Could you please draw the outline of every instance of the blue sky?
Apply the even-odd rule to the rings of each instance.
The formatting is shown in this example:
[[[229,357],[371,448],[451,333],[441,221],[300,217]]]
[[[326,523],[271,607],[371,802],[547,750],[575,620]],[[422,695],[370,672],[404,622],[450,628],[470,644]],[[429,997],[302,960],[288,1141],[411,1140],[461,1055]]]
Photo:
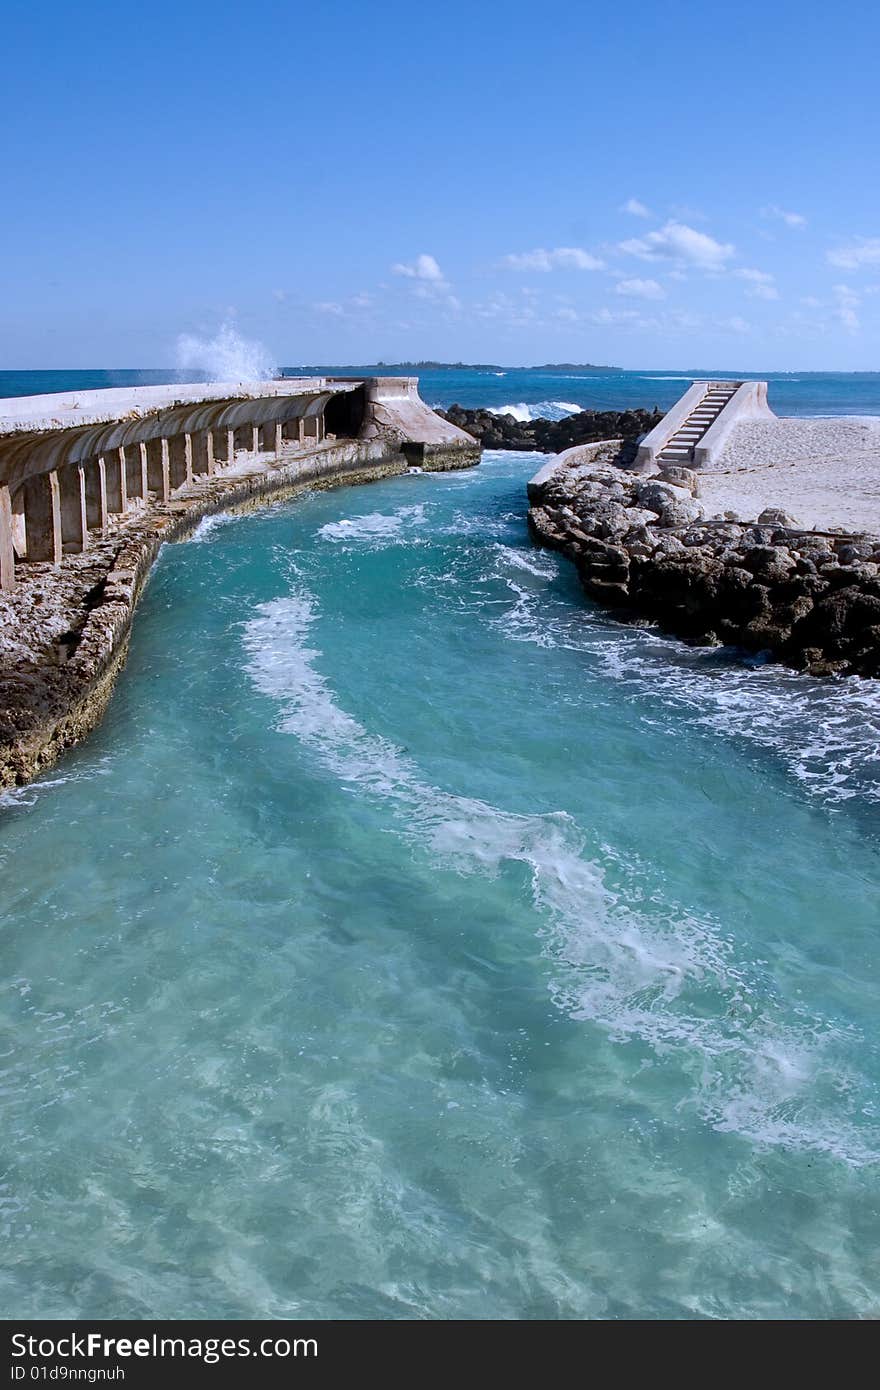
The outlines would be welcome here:
[[[880,369],[880,199],[876,60],[880,13],[868,4],[739,3],[519,4],[318,3],[63,5],[40,4],[6,4],[0,116],[4,169],[0,226],[0,367],[170,366],[179,334],[212,336],[226,320],[284,364],[435,358],[525,363],[567,360],[638,366],[764,369]]]

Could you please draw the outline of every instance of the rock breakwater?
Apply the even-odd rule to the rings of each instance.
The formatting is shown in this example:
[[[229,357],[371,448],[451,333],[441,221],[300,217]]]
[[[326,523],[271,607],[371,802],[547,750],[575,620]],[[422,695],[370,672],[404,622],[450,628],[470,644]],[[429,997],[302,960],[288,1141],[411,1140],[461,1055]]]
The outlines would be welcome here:
[[[634,616],[645,616],[696,645],[728,644],[771,653],[774,658],[810,674],[880,676],[880,538],[865,534],[804,529],[786,512],[768,507],[751,520],[730,512],[708,516],[700,497],[700,475],[680,466],[646,477],[628,472],[619,440],[588,450],[575,450],[572,458],[542,471],[530,485],[529,527],[536,542],[560,551],[575,563],[582,584],[589,597]]]
[[[652,429],[664,417],[660,410],[595,411],[587,410],[556,420],[537,418],[523,421],[510,414],[497,414],[485,408],[469,409],[453,404],[448,410],[436,410],[437,414],[480,441],[483,448],[559,453],[579,444],[611,438],[632,440]]]

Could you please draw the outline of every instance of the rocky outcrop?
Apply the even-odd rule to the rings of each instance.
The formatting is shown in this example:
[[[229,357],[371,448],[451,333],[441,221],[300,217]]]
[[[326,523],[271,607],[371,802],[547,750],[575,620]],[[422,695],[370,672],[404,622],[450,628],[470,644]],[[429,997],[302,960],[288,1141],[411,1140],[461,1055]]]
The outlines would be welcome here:
[[[453,404],[448,410],[436,410],[438,414],[479,441],[484,448],[558,453],[576,445],[614,437],[633,441],[656,426],[664,415],[659,410],[595,411],[589,410],[568,416],[558,422],[542,418],[521,422],[510,414],[499,415],[485,409],[467,409]]]
[[[707,517],[699,496],[699,475],[684,467],[673,467],[646,478],[622,469],[620,451],[614,444],[592,451],[578,451],[554,471],[545,468],[530,487],[529,527],[537,543],[559,550],[574,562],[587,595],[626,614],[646,616],[696,645],[732,644],[754,651],[766,651],[785,663],[816,675],[845,674],[880,677],[880,538],[834,531],[807,531],[786,513],[769,508],[752,521],[731,514]]]

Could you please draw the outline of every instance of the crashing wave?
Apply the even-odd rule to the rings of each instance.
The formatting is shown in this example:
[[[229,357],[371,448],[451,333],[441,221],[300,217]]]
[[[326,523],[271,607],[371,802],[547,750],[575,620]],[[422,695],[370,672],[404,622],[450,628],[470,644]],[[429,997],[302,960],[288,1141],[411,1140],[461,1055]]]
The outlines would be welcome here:
[[[540,418],[552,420],[559,420],[582,411],[584,407],[572,403],[557,401],[542,401],[532,405],[523,402],[488,408],[492,414],[513,416],[518,422],[523,423]]]

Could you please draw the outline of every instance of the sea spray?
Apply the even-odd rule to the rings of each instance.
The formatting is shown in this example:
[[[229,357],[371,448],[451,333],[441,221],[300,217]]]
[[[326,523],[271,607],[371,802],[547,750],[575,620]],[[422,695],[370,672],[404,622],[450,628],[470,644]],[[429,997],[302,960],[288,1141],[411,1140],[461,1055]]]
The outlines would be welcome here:
[[[179,371],[190,376],[196,374],[211,382],[243,382],[265,380],[278,375],[278,368],[274,363],[269,352],[262,343],[242,337],[230,322],[226,322],[212,339],[188,334],[181,335],[177,340],[176,358]]]

